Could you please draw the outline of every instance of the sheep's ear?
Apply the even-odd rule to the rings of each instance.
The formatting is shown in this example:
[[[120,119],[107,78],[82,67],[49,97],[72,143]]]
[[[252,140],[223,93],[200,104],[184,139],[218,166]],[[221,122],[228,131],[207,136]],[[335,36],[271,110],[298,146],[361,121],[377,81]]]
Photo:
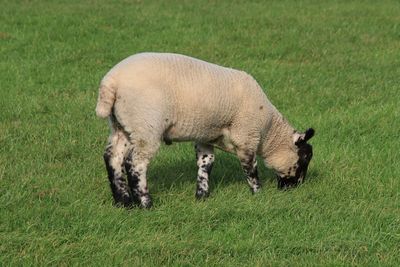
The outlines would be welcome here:
[[[313,137],[315,132],[313,128],[308,128],[305,133],[301,133],[295,132],[293,135],[293,142],[296,144],[294,145],[299,145],[303,142],[306,142]]]
[[[307,141],[313,137],[315,132],[316,131],[312,128],[308,128],[310,129],[307,129],[305,133],[304,140]]]

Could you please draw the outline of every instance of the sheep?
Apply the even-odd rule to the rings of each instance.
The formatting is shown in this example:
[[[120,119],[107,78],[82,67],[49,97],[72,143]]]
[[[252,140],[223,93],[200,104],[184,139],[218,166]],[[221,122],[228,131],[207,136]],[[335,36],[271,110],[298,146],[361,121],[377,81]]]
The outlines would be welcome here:
[[[104,159],[115,204],[131,207],[135,204],[144,208],[151,208],[152,202],[147,185],[146,171],[149,163],[158,150],[162,142],[169,144],[182,141],[194,141],[198,170],[196,191],[195,195],[197,199],[203,199],[209,196],[208,182],[214,161],[214,147],[237,155],[252,193],[258,192],[262,186],[258,177],[256,155],[262,157],[266,166],[274,170],[278,180],[278,188],[284,188],[299,184],[304,180],[312,154],[312,146],[306,142],[315,134],[312,128],[302,133],[294,129],[268,99],[260,86],[253,77],[245,72],[220,66],[187,56],[169,53],[139,53],[126,58],[115,66],[105,75],[100,84],[96,113],[100,118],[109,118],[111,132],[104,155]],[[123,178],[126,172],[127,179]]]

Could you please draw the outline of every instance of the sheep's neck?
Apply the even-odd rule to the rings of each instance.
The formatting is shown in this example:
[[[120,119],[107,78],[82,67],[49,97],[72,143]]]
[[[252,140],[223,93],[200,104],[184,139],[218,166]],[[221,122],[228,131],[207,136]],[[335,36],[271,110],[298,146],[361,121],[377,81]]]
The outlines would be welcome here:
[[[283,146],[289,146],[292,139],[292,135],[294,131],[294,129],[280,113],[277,112],[272,115],[270,127],[267,131],[263,144],[261,153],[263,157],[267,160],[276,150]]]

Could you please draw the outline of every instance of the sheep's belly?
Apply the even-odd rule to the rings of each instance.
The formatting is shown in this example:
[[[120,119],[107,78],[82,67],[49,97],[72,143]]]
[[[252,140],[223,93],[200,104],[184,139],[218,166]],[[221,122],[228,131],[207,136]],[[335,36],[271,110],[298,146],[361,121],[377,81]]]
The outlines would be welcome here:
[[[214,128],[208,128],[207,131],[180,131],[175,127],[171,127],[164,133],[164,138],[167,142],[172,141],[176,142],[191,141],[207,144],[215,146],[225,151],[233,153],[235,152],[235,147],[230,137],[230,132],[228,128],[218,128],[212,129]]]

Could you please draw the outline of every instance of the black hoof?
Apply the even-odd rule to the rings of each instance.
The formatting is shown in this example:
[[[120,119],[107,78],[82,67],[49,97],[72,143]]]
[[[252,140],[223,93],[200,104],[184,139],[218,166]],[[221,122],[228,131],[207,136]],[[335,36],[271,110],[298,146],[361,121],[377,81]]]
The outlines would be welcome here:
[[[198,189],[197,191],[196,189],[196,193],[195,196],[197,200],[204,200],[209,197],[209,192],[207,191],[203,191],[205,190]]]
[[[278,182],[277,185],[278,189],[284,191],[295,188],[296,187],[300,184],[299,183],[296,179],[290,178],[289,179],[285,178],[278,178]]]
[[[114,195],[114,206],[118,207],[131,208],[133,208],[132,207],[134,203],[133,198],[132,200],[131,196],[123,195]]]

